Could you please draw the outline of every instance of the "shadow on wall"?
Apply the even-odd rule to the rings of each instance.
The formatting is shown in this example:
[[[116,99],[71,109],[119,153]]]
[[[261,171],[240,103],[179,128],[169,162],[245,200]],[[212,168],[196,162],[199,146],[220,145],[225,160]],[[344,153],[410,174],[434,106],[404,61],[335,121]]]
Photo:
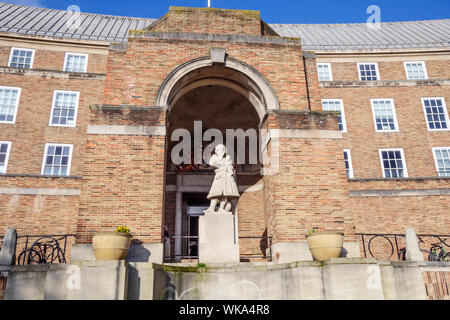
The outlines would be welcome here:
[[[130,249],[126,259],[127,262],[148,262],[151,255],[151,252],[147,249],[145,248],[141,242],[133,242],[130,247]]]

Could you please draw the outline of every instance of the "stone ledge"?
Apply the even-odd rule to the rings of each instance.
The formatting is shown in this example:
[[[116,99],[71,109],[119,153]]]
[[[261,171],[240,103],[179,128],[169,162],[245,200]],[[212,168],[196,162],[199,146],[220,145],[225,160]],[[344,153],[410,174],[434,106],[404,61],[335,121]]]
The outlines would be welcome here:
[[[351,190],[349,193],[351,197],[383,197],[406,196],[435,196],[450,195],[450,189],[446,188],[444,189],[420,189],[388,190]]]
[[[360,87],[400,87],[431,86],[435,86],[450,85],[450,79],[432,79],[428,80],[390,80],[368,81],[338,81],[320,82],[320,88],[337,88]]]
[[[270,129],[269,132],[271,138],[277,138],[300,139],[342,139],[342,133],[338,130],[322,130],[312,129],[308,130],[300,129]]]
[[[350,264],[377,264],[377,260],[374,258],[332,258],[323,262],[323,266],[335,265]]]
[[[60,71],[50,70],[26,69],[17,68],[9,67],[0,67],[0,73],[7,74],[30,76],[46,77],[62,79],[66,79],[89,80],[98,80],[103,81],[107,78],[105,74],[89,73],[80,73]]]
[[[16,188],[12,187],[10,188],[0,188],[0,194],[17,195],[39,195],[62,196],[81,196],[81,189],[62,189],[52,188],[54,189],[46,188]]]
[[[37,178],[56,179],[78,179],[76,180],[83,179],[83,177],[81,176],[56,176],[42,175],[24,174],[16,173],[18,174],[12,173],[9,173],[5,174],[0,174],[0,178],[5,177],[5,178],[12,177],[18,177],[33,178]]]
[[[130,30],[129,39],[139,39],[145,38],[149,39],[172,40],[202,41],[227,42],[249,43],[268,44],[296,45],[301,46],[301,40],[298,38],[276,37],[261,36],[241,35],[210,34],[185,32],[157,32],[138,30]]]
[[[103,112],[114,111],[143,111],[141,112],[148,111],[166,111],[166,107],[152,106],[148,106],[126,105],[90,105],[89,107],[91,111],[99,111]]]
[[[419,181],[426,180],[450,180],[450,177],[410,177],[406,178],[356,178],[348,179],[349,182],[358,182],[377,181],[411,181],[415,180]]]
[[[149,136],[166,136],[166,127],[162,126],[137,126],[115,125],[88,125],[87,134],[92,135],[126,135]]]

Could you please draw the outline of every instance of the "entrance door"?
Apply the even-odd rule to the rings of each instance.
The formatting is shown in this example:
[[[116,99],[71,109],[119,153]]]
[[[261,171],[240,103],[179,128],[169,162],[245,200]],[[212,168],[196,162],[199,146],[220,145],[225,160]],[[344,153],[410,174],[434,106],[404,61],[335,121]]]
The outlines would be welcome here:
[[[198,259],[198,247],[199,243],[198,239],[199,233],[198,225],[200,216],[204,215],[204,211],[209,207],[209,202],[206,198],[206,195],[196,195],[186,196],[185,201],[186,201],[185,212],[185,231],[186,239],[185,243],[184,250],[186,257],[194,259]]]

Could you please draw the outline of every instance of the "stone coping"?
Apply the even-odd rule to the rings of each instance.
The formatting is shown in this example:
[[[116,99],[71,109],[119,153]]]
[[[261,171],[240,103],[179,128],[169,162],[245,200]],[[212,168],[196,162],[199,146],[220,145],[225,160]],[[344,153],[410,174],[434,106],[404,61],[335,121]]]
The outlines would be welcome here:
[[[12,173],[8,173],[6,174],[0,174],[0,178],[3,177],[7,178],[10,177],[15,177],[34,178],[38,178],[57,179],[83,179],[83,177],[81,176],[56,176],[42,175],[24,174],[16,173],[18,174]]]
[[[149,111],[166,111],[167,109],[166,107],[150,106],[125,105],[124,105],[90,105],[89,107],[91,111],[142,111],[140,112]]]
[[[397,261],[377,260],[374,258],[333,258],[323,262],[315,261],[303,261],[281,264],[277,264],[274,262],[261,262],[230,264],[213,264],[201,265],[192,263],[180,264],[175,263],[159,264],[148,262],[127,262],[123,260],[119,261],[101,261],[93,260],[77,261],[72,263],[60,264],[34,265],[17,266],[5,267],[5,272],[9,267],[11,272],[34,272],[61,271],[66,270],[69,266],[74,265],[81,267],[96,268],[94,267],[107,268],[119,268],[126,267],[152,269],[167,272],[206,273],[227,273],[268,271],[285,270],[299,268],[311,268],[324,267],[334,265],[358,265],[377,264],[380,266],[405,267],[429,267],[434,269],[439,268],[446,269],[450,268],[450,263],[442,263],[407,261]]]
[[[176,40],[197,41],[229,42],[246,43],[272,44],[293,45],[301,46],[301,39],[293,37],[265,36],[242,35],[214,34],[183,32],[157,32],[142,30],[130,30],[128,39],[137,39],[141,38],[148,39]],[[116,48],[115,46],[111,46],[112,50]],[[123,47],[116,47],[119,49],[123,49]]]
[[[106,261],[88,260],[83,261],[76,261],[71,263],[51,264],[24,265],[11,266],[10,272],[44,272],[51,271],[66,270],[69,266],[73,266],[73,265],[81,267],[104,267],[119,268],[128,266],[128,264],[125,260],[115,261]],[[150,265],[152,263],[147,263]]]
[[[419,266],[424,268],[429,267],[436,268],[450,268],[450,262],[429,261],[428,261],[420,261],[419,264]]]
[[[344,80],[342,81],[338,81],[320,82],[320,88],[337,88],[360,87],[398,87],[431,86],[435,86],[450,85],[450,79],[429,79],[427,80],[389,80],[367,81],[348,81]]]
[[[397,178],[380,178],[376,177],[378,178],[356,178],[348,179],[349,182],[359,182],[380,181],[411,181],[436,180],[449,180],[450,178],[450,177],[417,177]]]
[[[48,76],[53,78],[66,79],[89,80],[97,80],[104,81],[106,78],[106,74],[92,73],[83,73],[62,71],[54,70],[32,69],[25,69],[12,67],[8,67],[0,66],[0,73],[20,75],[31,75],[35,76],[44,77]]]

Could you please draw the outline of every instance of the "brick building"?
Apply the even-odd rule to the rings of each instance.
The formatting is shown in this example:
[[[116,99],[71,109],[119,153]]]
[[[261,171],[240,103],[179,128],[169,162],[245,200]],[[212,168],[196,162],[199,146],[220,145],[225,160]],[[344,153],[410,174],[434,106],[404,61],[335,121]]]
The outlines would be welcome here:
[[[359,256],[359,233],[403,233],[407,226],[422,234],[448,234],[450,229],[450,151],[449,118],[446,104],[450,99],[450,20],[383,23],[380,29],[371,29],[364,24],[320,25],[266,24],[255,11],[171,7],[168,13],[158,20],[81,13],[78,17],[64,11],[0,4],[0,233],[13,226],[20,235],[72,235],[67,254],[73,259],[86,257],[93,232],[114,230],[119,225],[127,225],[153,261],[162,261],[165,241],[167,259],[195,256],[195,240],[197,224],[214,174],[210,169],[178,166],[171,161],[174,130],[182,128],[195,132],[194,121],[202,121],[202,129],[263,129],[267,131],[264,141],[259,141],[277,162],[278,172],[269,175],[264,165],[237,165],[237,180],[241,196],[235,206],[236,228],[242,257],[267,254],[266,236],[271,239],[273,256],[280,262],[301,258],[306,232],[311,229],[344,231],[348,251]]]

